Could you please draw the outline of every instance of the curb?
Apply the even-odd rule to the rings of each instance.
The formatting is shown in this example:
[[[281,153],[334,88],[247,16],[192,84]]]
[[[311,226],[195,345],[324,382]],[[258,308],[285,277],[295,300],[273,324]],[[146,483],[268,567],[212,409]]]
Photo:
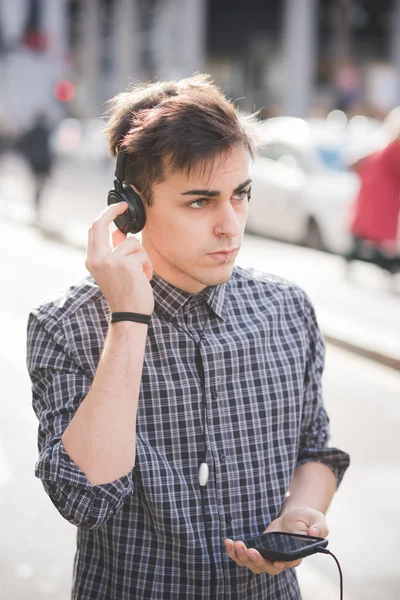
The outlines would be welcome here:
[[[349,351],[360,356],[373,360],[373,361],[396,370],[400,371],[400,358],[369,348],[365,346],[358,345],[355,343],[339,337],[327,332],[322,328],[323,335],[326,342]]]
[[[398,371],[400,370],[400,363],[399,344],[392,341],[384,339],[379,329],[370,327],[367,331],[361,328],[359,323],[355,323],[340,316],[333,316],[317,307],[318,321],[325,341],[330,344],[371,360],[377,363]]]

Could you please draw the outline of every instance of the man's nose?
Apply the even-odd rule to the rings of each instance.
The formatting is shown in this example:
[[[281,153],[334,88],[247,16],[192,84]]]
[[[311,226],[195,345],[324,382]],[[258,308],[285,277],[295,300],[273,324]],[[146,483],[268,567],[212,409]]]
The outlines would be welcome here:
[[[230,202],[223,205],[218,212],[218,216],[217,223],[215,227],[215,231],[216,235],[221,236],[231,237],[232,238],[240,235],[241,231],[240,225],[239,218],[234,209],[234,208]]]

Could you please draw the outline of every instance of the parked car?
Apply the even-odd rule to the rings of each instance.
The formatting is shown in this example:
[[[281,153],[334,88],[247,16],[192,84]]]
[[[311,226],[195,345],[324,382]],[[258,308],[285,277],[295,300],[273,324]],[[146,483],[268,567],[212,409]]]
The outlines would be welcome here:
[[[247,228],[249,232],[337,253],[344,253],[348,249],[350,240],[347,226],[350,208],[359,189],[358,176],[349,169],[349,155],[355,156],[358,148],[367,147],[366,141],[379,125],[355,123],[340,127],[323,119],[304,120],[290,117],[278,117],[258,124],[258,129],[261,145],[252,170],[252,194]]]

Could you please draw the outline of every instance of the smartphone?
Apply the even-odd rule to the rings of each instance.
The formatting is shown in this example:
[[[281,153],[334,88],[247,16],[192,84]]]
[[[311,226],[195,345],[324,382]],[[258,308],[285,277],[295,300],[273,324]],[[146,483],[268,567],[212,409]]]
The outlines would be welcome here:
[[[324,548],[329,544],[326,538],[280,532],[270,532],[243,541],[248,548],[255,548],[265,558],[272,561],[282,561],[286,562],[300,559],[318,552],[320,548]]]

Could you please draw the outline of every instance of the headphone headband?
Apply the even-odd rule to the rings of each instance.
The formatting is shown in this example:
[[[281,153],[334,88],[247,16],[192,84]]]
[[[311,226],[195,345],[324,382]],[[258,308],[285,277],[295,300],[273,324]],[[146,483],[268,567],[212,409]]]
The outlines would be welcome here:
[[[126,175],[126,165],[128,156],[128,152],[124,146],[120,146],[117,156],[115,173],[115,177],[122,183],[125,181]]]

